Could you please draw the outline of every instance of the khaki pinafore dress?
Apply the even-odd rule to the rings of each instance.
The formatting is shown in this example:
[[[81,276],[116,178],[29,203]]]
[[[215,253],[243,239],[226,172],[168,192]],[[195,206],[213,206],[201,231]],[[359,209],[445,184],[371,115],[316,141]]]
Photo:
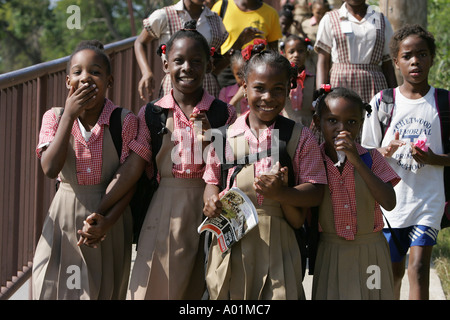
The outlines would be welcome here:
[[[185,299],[200,300],[205,290],[204,267],[204,255],[202,238],[196,230],[203,220],[203,194],[205,186],[203,179],[185,179],[175,178],[172,172],[173,162],[170,155],[175,144],[171,141],[171,136],[174,129],[173,110],[169,110],[166,125],[168,133],[164,135],[161,148],[156,157],[157,166],[161,177],[159,186],[153,197],[142,226],[137,249],[137,254],[131,275],[127,299],[140,300],[174,300]]]
[[[77,246],[78,236],[77,231],[82,229],[84,220],[97,209],[109,183],[119,166],[119,159],[109,130],[105,126],[103,137],[102,162],[102,170],[101,183],[97,185],[79,185],[77,181],[75,152],[73,148],[69,147],[66,161],[60,174],[61,182],[49,209],[48,214],[44,222],[42,234],[39,240],[33,260],[32,289],[33,299],[68,300],[125,299],[131,262],[132,236],[132,221],[131,212],[129,207],[108,232],[106,238],[99,244],[98,248],[91,248],[84,245]],[[53,108],[57,116],[62,114],[62,108]],[[70,147],[74,144],[74,136],[70,136]]]
[[[320,235],[313,280],[312,299],[319,300],[367,300],[394,299],[393,288],[393,276],[392,272],[389,247],[385,238],[381,231],[373,233],[374,223],[374,213],[375,201],[364,181],[355,169],[355,186],[357,210],[357,233],[354,240],[346,240],[336,234],[333,211],[329,187],[326,186],[323,201],[319,209],[319,222],[323,232]]]
[[[302,264],[300,251],[293,229],[285,219],[279,202],[264,198],[262,205],[258,204],[256,192],[253,187],[254,177],[254,164],[244,167],[236,177],[237,187],[247,194],[257,209],[259,224],[222,255],[215,235],[209,253],[206,274],[207,289],[212,300],[268,300],[305,299],[302,283]],[[243,155],[236,154],[236,150],[242,149],[235,146],[245,143],[247,147],[245,153],[249,152],[248,143],[241,134],[235,138],[227,138],[235,153],[236,159],[240,159]],[[295,130],[288,146],[288,150],[296,150],[301,130]]]

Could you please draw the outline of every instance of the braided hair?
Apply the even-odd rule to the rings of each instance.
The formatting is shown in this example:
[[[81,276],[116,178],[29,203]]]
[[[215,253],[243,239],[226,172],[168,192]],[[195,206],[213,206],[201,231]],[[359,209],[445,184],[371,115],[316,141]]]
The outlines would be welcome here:
[[[360,96],[357,93],[350,89],[342,87],[330,88],[329,85],[324,85],[318,90],[316,90],[314,97],[315,101],[313,102],[316,115],[320,117],[323,109],[329,99],[343,98],[347,99],[351,101],[356,105],[360,107],[362,115],[364,116],[364,111],[371,114],[372,110],[371,105],[362,100]]]
[[[298,71],[297,66],[291,64],[288,59],[287,59],[277,51],[273,50],[265,50],[266,46],[265,42],[261,41],[260,43],[246,47],[242,52],[244,59],[246,62],[243,68],[243,76],[247,82],[249,73],[257,66],[263,64],[268,64],[280,70],[280,72],[285,72],[287,77],[287,81],[291,83],[291,89],[296,87],[297,84],[296,79],[298,75]]]
[[[101,57],[106,67],[107,74],[110,75],[111,73],[111,64],[109,56],[108,56],[104,50],[104,46],[103,45],[100,41],[96,40],[82,40],[77,46],[71,55],[68,61],[67,68],[67,73],[70,73],[70,68],[72,61],[73,56],[74,56],[79,52],[85,50],[90,50],[94,51],[97,55]]]
[[[196,41],[199,45],[199,49],[205,53],[205,57],[209,58],[211,51],[208,43],[204,36],[195,29],[197,24],[195,20],[191,20],[186,22],[185,21],[183,28],[174,33],[168,41],[167,44],[161,44],[157,50],[157,54],[161,56],[164,52],[168,58],[174,42],[179,39],[190,38]]]

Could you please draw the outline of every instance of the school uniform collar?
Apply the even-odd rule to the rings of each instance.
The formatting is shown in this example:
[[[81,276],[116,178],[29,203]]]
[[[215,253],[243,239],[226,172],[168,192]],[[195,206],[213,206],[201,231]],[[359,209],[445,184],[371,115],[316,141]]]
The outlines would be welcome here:
[[[349,20],[349,16],[351,16],[351,15],[346,7],[346,3],[344,2],[340,8],[338,10],[340,19],[343,20]],[[367,9],[365,17],[360,21],[360,23],[364,22],[364,21],[369,19],[371,16],[377,12],[375,6],[369,5]]]
[[[194,109],[194,112],[198,112],[205,111],[209,110],[210,107],[215,98],[211,95],[205,90],[203,90],[203,95],[201,99],[197,104]],[[160,108],[171,109],[175,109],[176,106],[177,108],[177,104],[173,96],[173,89],[171,89],[170,94],[166,95],[156,102],[155,101],[155,105],[162,107]]]
[[[229,133],[230,138],[231,137],[235,137],[243,134],[247,131],[250,132],[251,130],[247,123],[247,119],[249,115],[250,111],[249,109],[248,111],[236,119],[236,120],[232,125],[232,127]],[[265,130],[269,130],[269,131],[273,129],[275,125],[275,122]]]
[[[113,110],[117,108],[119,106],[114,105],[114,103],[110,100],[106,98],[105,97],[105,101],[103,109],[98,120],[98,124],[101,125],[107,125],[109,126],[110,121],[110,117]]]

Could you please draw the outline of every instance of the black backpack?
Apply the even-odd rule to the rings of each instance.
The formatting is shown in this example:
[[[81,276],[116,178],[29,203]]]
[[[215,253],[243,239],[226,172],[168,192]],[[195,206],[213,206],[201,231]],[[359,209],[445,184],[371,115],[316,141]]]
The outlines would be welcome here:
[[[166,124],[168,109],[162,108],[154,104],[159,100],[155,100],[146,104],[145,115],[146,124],[149,129],[151,137],[152,160],[154,172],[150,180],[144,171],[136,185],[136,191],[129,205],[132,213],[133,221],[133,243],[137,244],[138,242],[140,231],[152,198],[158,187],[157,175],[156,156],[161,148],[163,136],[167,133]],[[212,128],[216,128],[225,125],[229,117],[227,104],[219,99],[215,99],[206,113]],[[121,108],[116,108],[111,114],[109,130],[120,158],[122,147],[122,129]]]
[[[272,156],[272,149],[263,150],[257,153],[249,154],[240,159],[236,159],[231,163],[225,162],[225,152],[228,126],[224,126],[219,128],[222,139],[221,144],[215,144],[215,149],[221,164],[221,181],[220,190],[226,189],[227,183],[228,172],[231,168],[235,168],[230,179],[230,186],[232,186],[235,178],[240,171],[246,166],[254,163],[261,159]],[[292,187],[295,185],[295,181],[291,155],[296,150],[288,150],[288,144],[293,134],[296,123],[292,120],[279,115],[275,122],[274,129],[279,129],[279,143],[278,148],[280,165],[288,167],[288,185]],[[309,226],[305,221],[305,225],[299,229],[293,229],[300,249],[302,260],[302,275],[304,278],[306,267],[306,262],[307,258],[311,258],[308,253],[308,247],[317,245],[312,243],[317,239],[310,233]],[[221,147],[221,154],[216,151]],[[212,242],[211,238],[206,241]],[[298,138],[300,137],[300,133],[298,133]]]

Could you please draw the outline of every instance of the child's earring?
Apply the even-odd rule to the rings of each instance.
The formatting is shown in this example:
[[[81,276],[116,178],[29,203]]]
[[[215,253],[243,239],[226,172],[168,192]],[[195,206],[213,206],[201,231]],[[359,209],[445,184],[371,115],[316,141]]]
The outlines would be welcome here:
[[[243,96],[246,100],[247,98],[247,93],[248,92],[244,91]]]

